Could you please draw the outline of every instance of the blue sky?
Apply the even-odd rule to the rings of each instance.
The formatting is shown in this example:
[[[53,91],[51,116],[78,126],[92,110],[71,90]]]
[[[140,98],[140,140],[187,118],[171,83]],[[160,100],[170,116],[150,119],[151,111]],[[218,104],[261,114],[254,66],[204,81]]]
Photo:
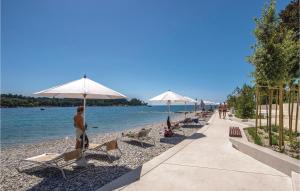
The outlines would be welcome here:
[[[9,92],[30,95],[34,92],[51,87],[55,85],[80,78],[85,74],[92,79],[124,94],[130,97],[136,97],[146,100],[169,89],[181,94],[200,99],[209,99],[215,101],[223,101],[226,97],[235,87],[251,81],[250,74],[253,69],[251,65],[247,63],[245,57],[251,54],[251,46],[255,40],[252,32],[255,26],[253,18],[261,16],[261,10],[265,2],[264,0],[190,0],[186,1],[172,0],[102,0],[1,0],[1,7],[1,70],[1,91],[5,93]],[[290,2],[287,0],[277,0],[278,11],[282,9]]]

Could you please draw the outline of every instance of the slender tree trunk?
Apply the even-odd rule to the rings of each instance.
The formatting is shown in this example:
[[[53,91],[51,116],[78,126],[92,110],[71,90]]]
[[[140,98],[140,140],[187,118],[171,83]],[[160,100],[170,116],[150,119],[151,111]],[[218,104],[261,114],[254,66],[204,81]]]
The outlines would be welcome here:
[[[288,105],[288,112],[289,126],[289,136],[291,137],[292,130],[291,119],[291,84],[289,87]]]
[[[269,100],[268,93],[267,93],[266,97],[267,95],[265,105],[266,111],[266,115],[267,129],[269,129],[269,112],[268,108],[269,110],[268,104]]]
[[[297,106],[296,110],[296,114],[295,129],[295,133],[297,133],[298,129],[297,131],[298,123],[299,108],[300,96],[299,97],[300,93],[299,95],[299,89],[297,94],[297,98],[296,102],[297,100],[297,105],[295,106]]]
[[[283,89],[282,85],[280,85],[279,90],[279,149],[282,150],[282,146],[284,145],[283,130]]]
[[[273,89],[269,89],[269,117],[268,121],[270,122],[268,122],[269,128],[269,144],[271,147],[272,143],[272,122],[271,124],[272,120],[272,103],[273,93]]]
[[[290,121],[291,125],[290,138],[292,137],[293,125],[293,120],[294,106],[294,92],[292,89],[291,98],[291,102],[292,106],[291,107],[291,123]]]
[[[276,99],[275,104],[276,102],[275,115],[275,127],[277,127],[277,122],[278,116],[277,118],[278,112],[277,113],[278,109],[278,104],[279,94],[279,90],[276,90],[276,96],[275,101]]]
[[[260,112],[259,116],[260,114],[259,120],[259,124],[260,128],[262,128],[261,117],[262,117],[261,108],[262,108],[261,105],[261,97],[259,97],[260,102],[259,103],[259,111],[260,109],[259,114]]]
[[[257,85],[256,87],[256,117],[255,122],[256,136],[257,136],[258,121],[258,111],[259,97],[259,91]]]

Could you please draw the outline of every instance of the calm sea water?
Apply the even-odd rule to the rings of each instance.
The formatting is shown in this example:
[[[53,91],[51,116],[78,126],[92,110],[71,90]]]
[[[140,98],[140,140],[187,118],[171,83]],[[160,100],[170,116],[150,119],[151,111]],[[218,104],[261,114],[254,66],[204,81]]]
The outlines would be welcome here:
[[[76,111],[76,107],[67,107],[63,108],[59,107],[51,107],[41,111],[40,108],[1,108],[1,147],[11,146],[15,144],[22,144],[38,142],[47,139],[63,138],[67,136],[74,136],[73,117]],[[144,125],[148,125],[160,122],[165,121],[168,115],[166,106],[154,106],[150,107],[144,106],[138,106],[136,107],[88,107],[86,111],[86,118],[88,126],[88,134],[112,132],[119,131]],[[192,111],[194,106],[177,106],[171,106],[172,112],[188,110]],[[172,118],[183,114],[172,113]],[[97,128],[91,128],[93,127],[99,127]]]

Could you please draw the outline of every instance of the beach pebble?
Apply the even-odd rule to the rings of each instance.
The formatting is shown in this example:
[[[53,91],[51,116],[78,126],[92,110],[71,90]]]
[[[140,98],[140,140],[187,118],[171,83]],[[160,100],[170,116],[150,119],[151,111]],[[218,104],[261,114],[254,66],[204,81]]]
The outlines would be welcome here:
[[[118,143],[123,155],[117,160],[110,162],[104,153],[92,153],[86,157],[90,165],[86,168],[77,168],[73,165],[64,168],[68,179],[64,180],[59,170],[52,168],[37,167],[31,168],[26,168],[21,174],[16,170],[19,160],[41,154],[46,152],[61,153],[68,147],[73,148],[75,143],[74,138],[54,140],[49,140],[34,144],[24,145],[20,145],[9,148],[5,148],[1,150],[1,171],[0,175],[1,190],[41,190],[45,191],[50,190],[95,190],[130,171],[157,156],[180,142],[186,138],[181,132],[170,138],[163,138],[164,125],[160,124],[153,124],[142,128],[151,128],[150,136],[156,139],[155,147],[150,141],[145,143],[143,147],[137,142],[126,139],[121,139],[121,132],[108,133],[95,135],[89,135],[90,143],[102,143],[117,138],[119,139]],[[198,130],[194,128],[184,128],[185,135],[190,136]],[[141,128],[129,129],[133,132],[137,131]],[[125,133],[129,132],[128,129]]]

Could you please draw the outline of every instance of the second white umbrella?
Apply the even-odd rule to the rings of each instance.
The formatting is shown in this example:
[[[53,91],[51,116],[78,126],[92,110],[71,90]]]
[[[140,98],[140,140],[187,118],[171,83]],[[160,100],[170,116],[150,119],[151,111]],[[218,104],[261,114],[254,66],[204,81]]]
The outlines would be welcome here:
[[[183,102],[183,103],[187,101],[187,99],[183,96],[180,95],[176,93],[171,91],[166,91],[168,92],[165,92],[161,94],[150,99],[150,101],[164,102],[167,103],[168,107],[168,110],[170,116],[170,106],[172,102]]]

